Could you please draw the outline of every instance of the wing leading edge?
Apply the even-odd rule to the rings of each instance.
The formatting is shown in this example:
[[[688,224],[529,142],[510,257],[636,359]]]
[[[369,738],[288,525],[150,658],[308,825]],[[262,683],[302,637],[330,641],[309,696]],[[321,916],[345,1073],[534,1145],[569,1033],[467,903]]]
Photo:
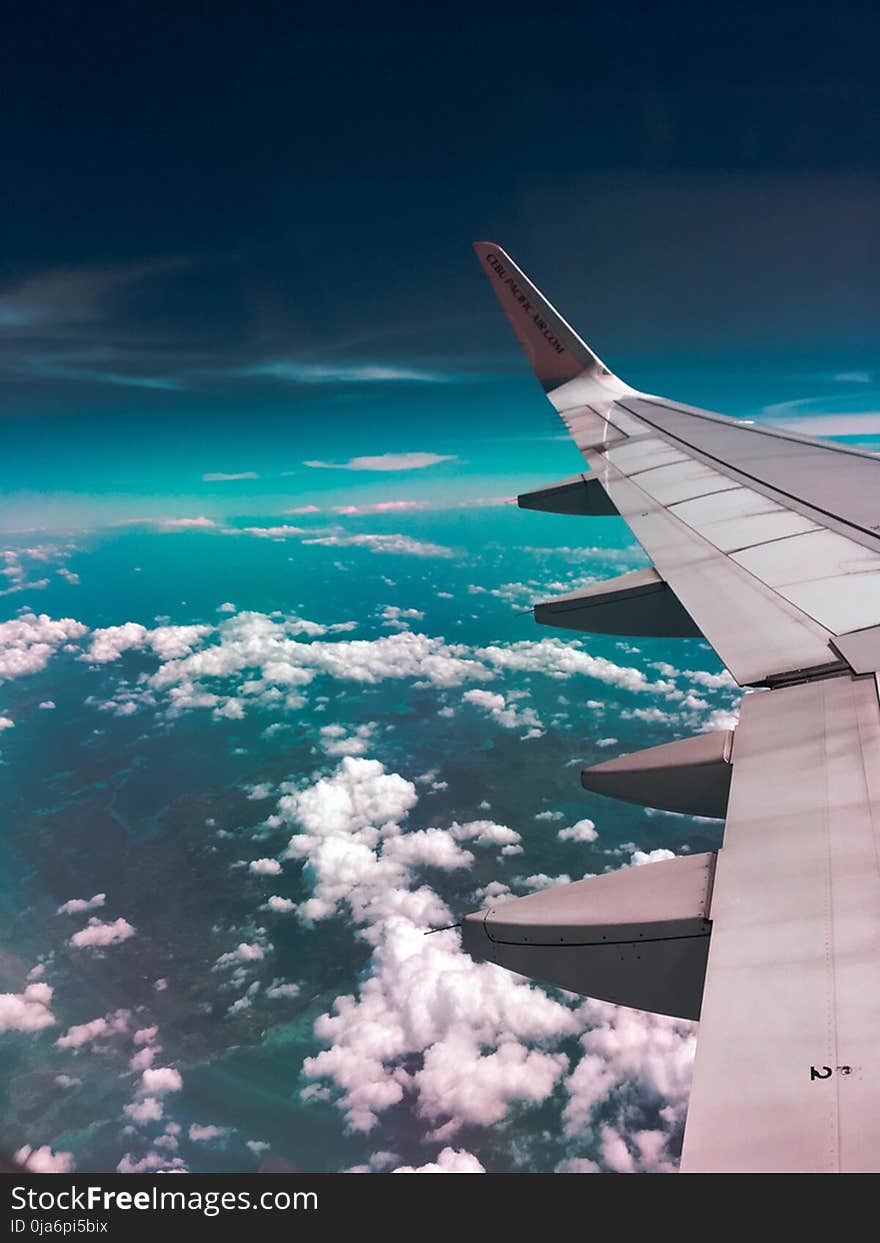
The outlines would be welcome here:
[[[519,498],[522,507],[576,515],[620,514],[652,560],[653,568],[535,607],[536,620],[574,630],[659,635],[704,634],[738,683],[770,692],[747,696],[736,732],[675,742],[583,771],[586,788],[647,805],[726,815],[724,846],[714,855],[650,865],[628,875],[597,877],[466,917],[462,939],[471,952],[539,979],[635,1007],[700,1018],[700,1034],[682,1163],[684,1171],[864,1171],[880,1169],[880,1062],[872,1047],[880,1016],[880,550],[880,459],[870,454],[763,428],[636,391],[609,370],[499,247],[478,242],[476,253],[548,397],[567,427],[591,470]]]

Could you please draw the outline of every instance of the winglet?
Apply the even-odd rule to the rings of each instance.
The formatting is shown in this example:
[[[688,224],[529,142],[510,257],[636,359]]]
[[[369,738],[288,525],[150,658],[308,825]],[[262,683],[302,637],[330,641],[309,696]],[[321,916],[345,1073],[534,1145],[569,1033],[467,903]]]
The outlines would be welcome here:
[[[527,278],[501,247],[489,242],[476,242],[474,249],[496,295],[545,392],[549,393],[563,384],[584,374],[598,376],[611,374],[601,361]]]

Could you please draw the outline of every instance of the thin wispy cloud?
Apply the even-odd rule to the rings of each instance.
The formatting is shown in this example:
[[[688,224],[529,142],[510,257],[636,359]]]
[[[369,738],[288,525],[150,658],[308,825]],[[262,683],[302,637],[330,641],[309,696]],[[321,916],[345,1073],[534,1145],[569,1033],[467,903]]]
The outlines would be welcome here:
[[[128,374],[114,370],[104,370],[91,365],[97,358],[92,352],[83,355],[43,356],[27,358],[25,365],[31,372],[49,378],[155,390],[176,391],[183,389],[184,385],[178,380],[167,376],[151,376]]]
[[[260,477],[257,472],[249,471],[244,472],[227,473],[223,472],[211,472],[203,474],[202,479],[203,482],[227,482],[232,481],[255,480]]]
[[[179,517],[174,516],[166,517],[134,517],[119,520],[111,524],[115,526],[132,526],[147,525],[170,531],[191,529],[200,530],[216,529],[218,525],[215,520],[203,515],[191,517],[187,516]]]
[[[403,512],[417,510],[423,510],[429,508],[429,503],[425,501],[409,500],[392,500],[392,501],[358,504],[341,505],[331,507],[331,512],[341,515],[366,515]]]
[[[227,528],[225,534],[242,534],[264,539],[279,540],[300,536],[308,533],[307,529],[291,525],[275,525],[277,526],[263,527],[252,526],[241,528]]]
[[[404,471],[421,469],[445,462],[459,461],[455,455],[442,455],[425,452],[410,452],[406,453],[391,453],[380,455],[354,457],[343,463],[336,463],[319,460],[304,461],[303,465],[311,468],[359,471]]]
[[[432,384],[449,382],[453,377],[443,373],[396,365],[375,364],[313,363],[281,359],[237,369],[233,374],[245,378],[270,379],[290,383],[311,385],[336,384],[411,383],[425,383]]]
[[[422,557],[440,557],[449,558],[455,555],[453,549],[428,541],[421,541],[402,534],[362,534],[356,535],[333,534],[303,540],[303,544],[333,547],[361,547],[375,553],[401,554]]]
[[[877,435],[880,430],[880,390],[860,388],[859,392],[842,395],[817,395],[769,405],[762,410],[763,418],[782,428],[807,434],[834,436]],[[864,408],[868,402],[875,406],[872,410]]]
[[[168,529],[207,529],[216,528],[217,524],[214,520],[202,515],[194,517],[164,518],[159,520],[158,525]]]
[[[475,497],[458,500],[435,498],[422,500],[406,499],[330,506],[325,509],[312,505],[290,508],[283,512],[293,515],[315,514],[323,512],[333,513],[342,516],[365,516],[387,514],[403,514],[411,512],[440,511],[476,508],[492,508],[514,504],[516,498],[511,496],[497,496],[493,497]]]

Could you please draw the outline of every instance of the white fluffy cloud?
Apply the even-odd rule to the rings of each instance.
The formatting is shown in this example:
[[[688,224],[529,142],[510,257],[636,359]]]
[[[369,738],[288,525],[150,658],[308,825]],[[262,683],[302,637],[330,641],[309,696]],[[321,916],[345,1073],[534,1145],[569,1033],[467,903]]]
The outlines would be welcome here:
[[[149,648],[163,661],[179,659],[189,654],[198,643],[213,631],[213,627],[202,625],[179,626],[165,625],[150,630],[139,623],[127,622],[121,625],[98,629],[92,632],[90,645],[83,657],[92,663],[104,664],[117,660],[124,652]]]
[[[558,836],[560,840],[591,843],[597,840],[598,834],[594,822],[589,819],[582,819],[574,824],[559,831]]]
[[[75,1168],[73,1153],[61,1151],[55,1152],[47,1145],[35,1148],[25,1144],[14,1153],[14,1160],[35,1173],[46,1173],[65,1174],[73,1172]]]
[[[674,852],[665,848],[657,848],[647,852],[637,850],[633,851],[631,858],[631,862],[633,866],[638,866],[673,859],[676,857]]]
[[[250,861],[248,865],[248,869],[252,874],[262,876],[277,875],[281,873],[282,867],[277,859],[265,857]]]
[[[371,972],[356,997],[343,997],[316,1023],[316,1033],[330,1046],[304,1063],[306,1078],[335,1083],[350,1128],[368,1132],[382,1111],[411,1094],[418,1112],[432,1123],[450,1127],[504,1117],[514,1102],[545,1100],[566,1069],[566,1057],[527,1045],[577,1032],[571,1010],[490,964],[478,964],[462,953],[456,932],[424,936],[426,928],[452,921],[448,909],[435,892],[415,879],[420,867],[459,868],[471,859],[461,841],[515,844],[515,831],[489,821],[405,833],[402,823],[416,802],[415,786],[396,774],[388,774],[378,762],[347,757],[334,775],[281,798],[281,813],[304,830],[291,839],[291,853],[305,859],[314,897],[304,904],[306,917],[323,918],[345,903],[364,937],[374,945]],[[422,1054],[418,1070],[405,1070],[405,1061]]]
[[[184,1173],[187,1169],[185,1162],[178,1156],[166,1156],[164,1152],[150,1150],[140,1160],[135,1160],[130,1153],[126,1153],[117,1165],[116,1169],[118,1173],[129,1174],[167,1172],[178,1173]]]
[[[12,679],[41,672],[58,649],[87,634],[87,627],[71,618],[54,620],[44,614],[37,615],[27,612],[14,619],[0,624],[0,681]]]
[[[389,679],[413,679],[441,690],[470,683],[463,700],[488,715],[503,728],[525,728],[524,737],[540,737],[541,725],[533,709],[520,704],[521,693],[476,685],[519,674],[561,679],[588,677],[639,695],[656,694],[676,702],[689,724],[702,725],[696,705],[668,678],[652,681],[639,669],[590,655],[579,640],[546,639],[480,647],[447,642],[442,638],[400,628],[417,610],[392,607],[385,619],[396,632],[370,640],[335,637],[350,626],[325,626],[297,617],[244,612],[225,617],[217,627],[165,625],[150,629],[133,622],[92,632],[83,659],[106,665],[133,649],[158,658],[160,666],[135,689],[126,689],[108,703],[118,713],[136,703],[150,704],[163,695],[169,716],[197,709],[211,709],[216,719],[243,717],[249,707],[297,710],[303,705],[302,690],[321,675],[342,681],[373,685]],[[363,754],[372,736],[372,722],[338,735],[339,726],[325,727],[320,741],[328,754]],[[671,719],[669,713],[653,705],[622,713],[654,720]],[[452,716],[454,710],[448,706],[440,711]]]
[[[160,1100],[153,1096],[147,1096],[142,1099],[128,1104],[123,1109],[124,1114],[137,1125],[142,1126],[152,1122],[158,1122],[163,1118],[164,1108]]]
[[[463,1149],[456,1150],[450,1147],[442,1149],[436,1161],[417,1167],[401,1166],[394,1169],[391,1173],[398,1174],[435,1174],[464,1173],[481,1174],[486,1172],[484,1167],[475,1155]]]
[[[87,926],[76,933],[70,938],[68,943],[72,946],[78,948],[101,948],[120,943],[135,935],[135,929],[128,921],[121,917],[112,922],[103,922],[94,916],[88,922]]]
[[[454,455],[441,455],[425,452],[408,452],[406,453],[388,453],[383,455],[354,457],[343,463],[330,463],[312,460],[304,462],[306,467],[329,469],[343,469],[355,471],[404,471],[418,469],[445,462],[458,460]]]
[[[669,1153],[669,1140],[683,1125],[690,1085],[697,1027],[696,1023],[612,1005],[602,1001],[586,1000],[577,1013],[590,1026],[580,1039],[583,1055],[564,1085],[569,1098],[564,1113],[565,1131],[571,1139],[589,1135],[600,1113],[607,1115],[607,1102],[612,1099],[617,1116],[616,1129],[606,1118],[600,1151],[604,1162],[611,1169],[665,1170],[675,1168]],[[627,1111],[636,1103],[653,1102],[665,1127],[630,1134],[631,1128],[626,1122]]]
[[[327,756],[362,755],[368,749],[377,726],[373,721],[359,725],[351,732],[339,724],[329,724],[320,729],[321,746]]]
[[[52,988],[44,982],[36,981],[28,984],[21,994],[8,993],[0,995],[0,1032],[14,1031],[25,1032],[36,1032],[54,1024],[56,1020],[49,1007],[53,994]]]
[[[464,693],[463,700],[484,711],[491,719],[504,728],[512,729],[523,727],[539,730],[541,723],[533,709],[527,707],[522,708],[516,703],[509,703],[502,694],[482,689],[473,689]]]
[[[106,893],[98,893],[90,899],[70,899],[57,908],[57,914],[76,914],[90,911],[104,906],[106,899]]]
[[[266,954],[265,948],[260,944],[242,942],[233,950],[225,953],[216,960],[215,968],[223,968],[249,962],[260,961],[264,959]]]
[[[106,1038],[127,1031],[130,1015],[128,1011],[120,1010],[105,1017],[100,1017],[85,1023],[72,1026],[55,1041],[59,1048],[77,1050],[99,1039]]]
[[[189,1138],[192,1142],[203,1143],[208,1143],[224,1138],[230,1134],[230,1128],[215,1126],[217,1125],[206,1125],[192,1124],[189,1128],[188,1134]]]
[[[161,1096],[168,1093],[181,1090],[183,1083],[180,1073],[172,1067],[150,1067],[144,1070],[139,1085],[139,1091],[146,1096]]]
[[[295,904],[291,899],[276,895],[271,895],[263,905],[261,909],[269,911],[276,914],[287,914],[293,912],[295,908]]]
[[[582,675],[629,691],[663,693],[673,689],[673,684],[667,680],[651,682],[640,669],[616,665],[603,657],[594,657],[584,650],[579,641],[566,641],[556,638],[548,638],[535,642],[524,640],[505,647],[493,645],[477,650],[478,657],[496,669],[543,673],[554,678],[565,678]]]

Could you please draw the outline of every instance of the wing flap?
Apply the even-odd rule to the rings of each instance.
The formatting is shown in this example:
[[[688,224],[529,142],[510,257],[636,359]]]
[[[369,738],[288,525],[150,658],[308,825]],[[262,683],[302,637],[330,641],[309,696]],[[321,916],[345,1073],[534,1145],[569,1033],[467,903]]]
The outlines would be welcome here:
[[[735,756],[723,850],[719,852],[711,909],[713,926],[682,1169],[691,1172],[875,1172],[880,1166],[880,1067],[875,1044],[880,1024],[880,710],[875,679],[844,676],[746,697],[736,734]]]

